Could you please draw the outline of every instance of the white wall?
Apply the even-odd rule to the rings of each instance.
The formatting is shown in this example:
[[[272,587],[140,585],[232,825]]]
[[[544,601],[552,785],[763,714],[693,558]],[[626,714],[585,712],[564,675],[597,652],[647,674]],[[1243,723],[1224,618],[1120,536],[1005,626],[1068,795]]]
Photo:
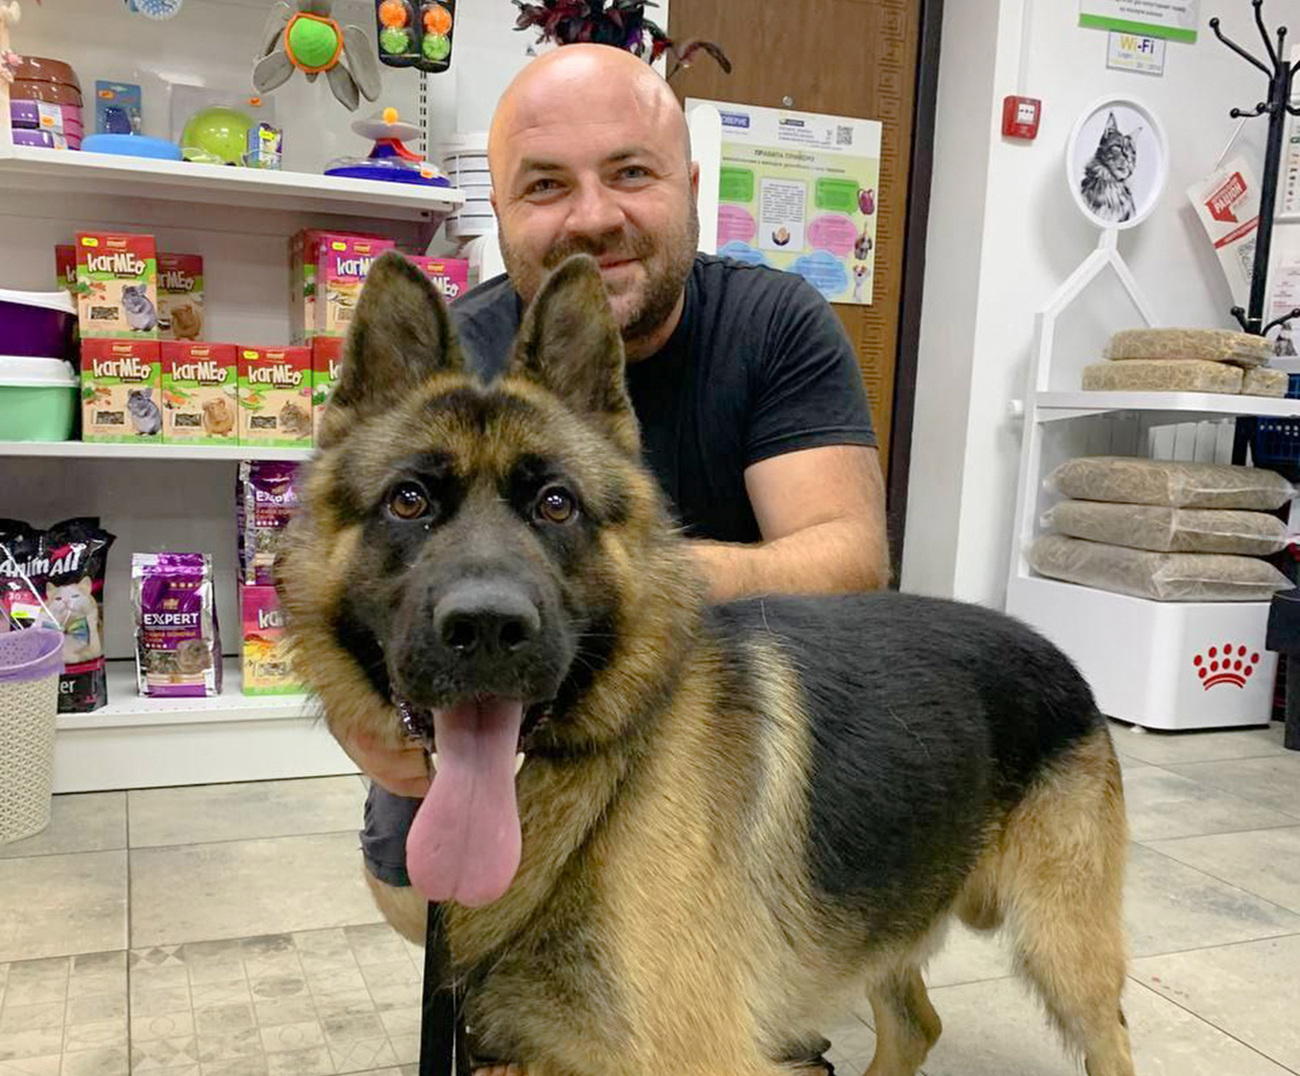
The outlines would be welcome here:
[[[1120,238],[1121,250],[1165,325],[1234,327],[1229,291],[1184,191],[1210,171],[1237,123],[1227,116],[1231,106],[1250,107],[1264,95],[1263,76],[1216,41],[1207,27],[1196,45],[1169,44],[1164,78],[1106,70],[1107,33],[1078,29],[1076,0],[1037,0],[1030,15],[1025,94],[1044,99],[1043,125],[1034,144],[1003,139],[1000,134],[1002,98],[1017,91],[1026,0],[966,0],[945,5],[935,164],[902,585],[909,590],[1001,605],[1008,566],[1021,428],[1009,415],[1010,402],[1024,395],[1035,312],[1095,245],[1097,234],[1075,207],[1065,179],[1064,147],[1078,114],[1104,94],[1121,93],[1144,100],[1163,121],[1171,151],[1171,177],[1163,200],[1149,221]],[[1221,13],[1225,32],[1253,48],[1260,46],[1248,4],[1202,0],[1202,20]],[[1270,0],[1267,19],[1300,29],[1299,0]],[[1248,126],[1239,146],[1262,172],[1263,118]],[[1101,346],[1104,311],[1095,309],[1087,347]]]

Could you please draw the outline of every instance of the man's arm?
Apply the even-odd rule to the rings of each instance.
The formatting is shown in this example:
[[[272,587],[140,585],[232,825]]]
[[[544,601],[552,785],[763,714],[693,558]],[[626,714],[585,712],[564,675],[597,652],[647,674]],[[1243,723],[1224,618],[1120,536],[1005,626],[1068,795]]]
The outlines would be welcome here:
[[[712,600],[721,601],[762,593],[834,593],[878,589],[888,584],[889,571],[883,482],[877,449],[851,445],[833,445],[792,452],[760,461],[745,469],[745,485],[764,541],[756,545],[698,542],[691,545],[708,579]]]

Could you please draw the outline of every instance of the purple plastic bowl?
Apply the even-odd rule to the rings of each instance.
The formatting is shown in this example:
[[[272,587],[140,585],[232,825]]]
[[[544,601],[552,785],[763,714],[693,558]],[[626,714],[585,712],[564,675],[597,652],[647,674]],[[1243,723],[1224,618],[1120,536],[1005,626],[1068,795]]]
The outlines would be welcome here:
[[[73,332],[76,322],[75,304],[67,292],[25,292],[0,289],[0,354],[31,357],[68,358],[72,355]]]
[[[38,680],[61,673],[64,667],[63,652],[63,637],[60,632],[49,628],[30,628],[25,630],[0,633],[0,683]]]

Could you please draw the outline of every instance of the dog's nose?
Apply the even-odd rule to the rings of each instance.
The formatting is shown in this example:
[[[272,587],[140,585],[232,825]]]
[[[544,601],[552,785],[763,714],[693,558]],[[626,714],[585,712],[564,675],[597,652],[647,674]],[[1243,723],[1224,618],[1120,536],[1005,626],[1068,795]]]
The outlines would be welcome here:
[[[472,581],[460,585],[437,601],[433,616],[436,636],[445,647],[462,657],[479,656],[509,656],[521,650],[537,639],[540,632],[540,615],[534,603],[515,587],[492,581]]]

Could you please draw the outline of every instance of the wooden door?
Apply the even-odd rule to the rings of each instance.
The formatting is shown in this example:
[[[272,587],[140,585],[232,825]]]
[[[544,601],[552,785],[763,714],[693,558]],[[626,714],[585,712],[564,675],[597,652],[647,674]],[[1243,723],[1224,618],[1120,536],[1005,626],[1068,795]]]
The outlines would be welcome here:
[[[870,397],[884,465],[887,469],[898,417],[895,413],[895,393],[904,283],[904,258],[916,100],[918,54],[922,33],[923,0],[671,0],[670,35],[679,42],[695,38],[720,43],[734,65],[729,76],[704,54],[672,80],[679,97],[692,97],[879,120],[883,123],[874,302],[872,306],[834,305],[854,343]],[[910,393],[904,393],[903,405],[910,409]]]

